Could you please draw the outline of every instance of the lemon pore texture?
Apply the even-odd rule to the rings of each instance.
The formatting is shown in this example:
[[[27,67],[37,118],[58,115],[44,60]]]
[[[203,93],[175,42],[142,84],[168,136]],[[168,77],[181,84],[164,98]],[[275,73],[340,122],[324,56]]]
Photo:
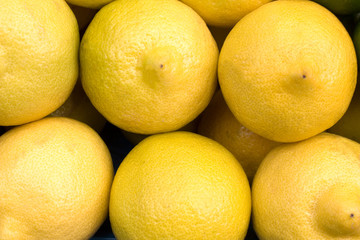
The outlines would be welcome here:
[[[62,0],[40,0],[28,1],[16,0],[12,1],[0,0],[0,19],[0,125],[6,126],[23,124],[46,116],[62,105],[70,94],[76,82],[78,75],[78,62],[79,32],[76,18],[68,5]]]
[[[93,104],[105,117],[111,123],[127,131],[143,134],[151,134],[179,129],[196,118],[204,109],[210,101],[217,85],[216,76],[218,53],[217,45],[205,23],[199,15],[189,7],[179,1],[173,0],[160,1],[154,0],[138,0],[130,1],[120,0],[111,3],[100,9],[88,27],[81,42],[80,55],[82,82],[85,91]]]
[[[66,118],[49,117],[13,128],[4,133],[0,138],[0,239],[27,239],[31,240],[46,239],[89,239],[97,230],[108,216],[108,206],[110,191],[114,173],[110,154],[105,144],[97,133],[88,126],[78,121]]]
[[[220,53],[218,69],[219,83],[225,99],[230,109],[238,120],[246,127],[257,134],[275,141],[284,142],[290,142],[302,140],[315,135],[331,127],[343,116],[349,105],[355,89],[357,77],[357,63],[355,49],[350,36],[339,20],[330,11],[318,4],[311,1],[275,1],[263,5],[242,18],[229,34],[226,39]]]
[[[244,239],[249,223],[251,204],[249,183],[241,166],[230,152],[213,140],[194,133],[178,131],[174,132],[152,135],[141,142],[128,154],[117,170],[111,191],[110,202],[110,221],[115,236],[119,239],[182,239],[186,240],[199,239],[223,239],[232,240]]]
[[[322,133],[300,142],[284,144],[275,148],[265,157],[255,175],[252,187],[253,217],[254,228],[260,239],[316,239],[320,240],[331,239],[360,239],[360,145],[356,142],[338,135],[327,133]]]

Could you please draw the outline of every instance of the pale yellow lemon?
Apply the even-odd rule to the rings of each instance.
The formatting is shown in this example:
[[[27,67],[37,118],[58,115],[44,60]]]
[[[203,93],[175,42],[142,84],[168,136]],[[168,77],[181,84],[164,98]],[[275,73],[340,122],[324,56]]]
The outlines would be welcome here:
[[[219,83],[225,99],[230,109],[238,120],[246,127],[257,134],[275,141],[284,142],[292,142],[305,139],[324,131],[334,125],[343,115],[348,107],[354,92],[357,78],[357,64],[356,55],[353,43],[348,33],[337,17],[328,10],[320,5],[311,1],[275,1],[266,4],[253,11],[240,20],[227,36],[220,53],[218,69]]]
[[[251,182],[261,162],[268,152],[276,146],[280,145],[281,143],[264,138],[254,133],[245,127],[236,119],[227,106],[220,90],[218,90],[215,94],[212,100],[201,116],[198,126],[197,133],[210,138],[218,142],[224,146],[235,156],[242,166],[251,184]]]
[[[266,3],[267,3],[273,0],[180,0],[190,6],[205,20],[207,24],[214,26],[223,27],[233,27],[242,17]]]
[[[133,144],[135,145],[150,135],[139,134],[121,130],[122,133],[125,138]],[[183,131],[196,132],[199,123],[200,117],[197,118],[183,127],[182,127],[179,129],[174,131]]]
[[[75,16],[64,0],[38,0],[28,1],[16,0],[12,1],[0,0],[0,19],[0,125],[6,126],[22,124],[42,118],[54,111],[63,104],[70,94],[76,82],[78,75],[78,63],[79,31]]]
[[[126,131],[142,134],[151,134],[176,130],[194,120],[205,108],[211,99],[217,85],[216,74],[218,54],[218,49],[215,41],[202,18],[191,8],[176,0],[159,1],[155,0],[136,0],[132,1],[120,0],[111,3],[102,8],[96,15],[88,27],[81,41],[80,55],[82,82],[85,91],[96,108],[109,122]]]
[[[231,30],[233,28],[229,27],[223,27],[209,26],[209,29],[213,36],[217,44],[219,50],[221,49],[224,42],[227,36]]]
[[[0,137],[0,239],[25,239],[29,240],[46,239],[89,239],[98,229],[107,217],[110,189],[113,178],[113,167],[109,150],[98,134],[88,126],[78,121],[67,118],[49,117],[37,121],[13,128]]]
[[[157,134],[147,137],[130,151],[117,170],[111,191],[109,212],[112,229],[117,239],[127,240],[134,239],[176,239],[180,240],[205,239],[220,239],[233,240],[244,239],[249,223],[251,207],[250,189],[248,181],[242,167],[231,153],[218,143],[210,139],[194,133],[178,131],[176,132]]]
[[[82,122],[87,124],[99,133],[101,132],[105,125],[107,121],[95,108],[91,103],[89,99],[82,88],[80,80],[78,80],[71,94],[64,104],[48,116],[61,117],[66,117],[74,119]]]
[[[265,157],[256,174],[252,185],[253,225],[259,239],[288,239],[307,240],[311,239],[322,240],[338,239],[347,240],[360,238],[360,145],[356,142],[338,135],[327,133],[323,133],[300,142],[284,144],[275,148]]]
[[[107,4],[115,0],[65,0],[69,3],[73,5],[74,5],[86,8],[95,9],[99,9],[106,5]]]

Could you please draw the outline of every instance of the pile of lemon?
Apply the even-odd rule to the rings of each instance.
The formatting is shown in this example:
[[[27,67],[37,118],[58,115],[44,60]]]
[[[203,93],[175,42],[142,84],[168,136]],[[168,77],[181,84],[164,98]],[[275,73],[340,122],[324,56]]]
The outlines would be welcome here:
[[[109,216],[112,233],[117,239],[130,240],[192,239],[196,240],[219,239],[227,240],[252,239],[247,233],[252,228],[259,240],[360,239],[360,93],[357,86],[358,70],[357,50],[360,57],[360,0],[276,0],[40,0],[0,0],[0,239],[91,239]],[[110,149],[100,134],[107,123],[119,130],[134,146],[115,170]]]

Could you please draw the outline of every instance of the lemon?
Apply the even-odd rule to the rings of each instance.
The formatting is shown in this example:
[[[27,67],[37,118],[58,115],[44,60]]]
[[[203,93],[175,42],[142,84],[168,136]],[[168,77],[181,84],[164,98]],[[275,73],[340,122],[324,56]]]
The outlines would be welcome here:
[[[119,0],[111,3],[100,9],[88,27],[81,41],[80,52],[82,83],[85,91],[94,106],[109,122],[126,131],[142,134],[151,134],[176,130],[191,122],[203,111],[210,101],[217,85],[216,73],[218,54],[218,49],[215,41],[205,23],[199,15],[189,7],[176,0],[159,1],[155,0],[135,0],[131,1]]]
[[[122,162],[115,175],[111,191],[109,212],[112,229],[117,239],[176,239],[180,240],[205,239],[222,239],[233,240],[244,239],[248,227],[251,208],[250,187],[244,171],[233,155],[221,145],[212,140],[194,133],[178,131],[169,133],[156,134],[146,138],[132,149]]]
[[[266,3],[267,3],[273,0],[180,0],[191,7],[204,19],[206,23],[213,26],[224,27],[233,27],[242,17]]]
[[[95,108],[91,103],[89,99],[82,88],[80,80],[78,80],[71,94],[64,104],[48,116],[61,117],[66,117],[74,119],[82,122],[87,124],[99,133],[101,132],[105,125],[107,121]]]
[[[251,183],[259,165],[263,159],[271,149],[280,144],[280,143],[262,137],[254,133],[238,122],[227,106],[220,90],[218,90],[215,94],[212,100],[201,116],[197,131],[197,133],[210,138],[218,142],[227,148],[236,158],[240,163],[244,170],[250,182]]]
[[[107,147],[98,134],[88,126],[78,121],[67,118],[50,117],[13,128],[0,137],[0,239],[88,239],[95,233],[107,216],[110,189],[113,178],[113,167],[110,154]]]
[[[252,185],[253,225],[255,230],[260,239],[315,239],[319,240],[326,239],[360,239],[360,145],[356,142],[334,134],[323,133],[300,142],[283,144],[275,148],[265,157],[256,174]]]
[[[347,15],[355,13],[360,12],[360,1],[358,0],[312,0],[322,5],[332,11],[333,13],[341,15]]]
[[[66,0],[69,4],[81,7],[92,9],[99,9],[109,3],[115,0]]]
[[[357,78],[357,63],[355,49],[351,38],[342,24],[330,11],[318,4],[311,1],[275,1],[266,4],[253,11],[240,20],[228,35],[220,52],[218,71],[219,83],[226,102],[235,116],[245,127],[259,135],[272,140],[282,142],[291,142],[303,140],[324,131],[332,126],[343,116],[349,105],[354,92]]]
[[[64,0],[39,0],[27,1],[17,0],[11,1],[1,0],[0,19],[0,86],[0,125],[6,126],[19,125],[45,117],[62,105],[69,96],[76,82],[78,75],[78,63],[79,31],[75,16]]]
[[[122,130],[121,131],[122,133],[125,138],[126,139],[130,142],[135,145],[150,135],[138,134],[135,133]],[[199,117],[197,118],[191,122],[177,130],[175,131],[183,131],[196,132],[199,121]]]

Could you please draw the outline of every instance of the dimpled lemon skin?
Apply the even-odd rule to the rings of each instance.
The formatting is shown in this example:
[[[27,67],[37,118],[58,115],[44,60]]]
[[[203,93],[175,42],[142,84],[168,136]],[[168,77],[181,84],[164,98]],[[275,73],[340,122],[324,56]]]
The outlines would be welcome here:
[[[0,0],[0,19],[0,118],[0,125],[6,126],[22,124],[45,117],[62,105],[70,94],[76,82],[78,75],[78,63],[79,31],[75,16],[64,0],[36,0],[30,1],[16,0],[12,1]]]
[[[223,27],[232,27],[243,17],[247,14],[266,3],[270,2],[272,0],[180,0],[191,7],[204,19],[206,23],[212,26]]]
[[[274,149],[265,157],[256,174],[252,185],[253,225],[259,239],[289,239],[306,240],[313,239],[322,240],[339,239],[343,240],[360,239],[360,145],[356,142],[338,135],[327,133],[323,133],[300,142],[284,144]]]
[[[223,239],[231,240],[244,239],[248,227],[251,208],[250,188],[245,173],[233,155],[217,142],[194,133],[177,131],[150,136],[138,144],[128,155],[121,164],[115,176],[111,191],[109,212],[112,229],[117,239],[137,239],[141,240],[170,239],[186,240]]]
[[[245,127],[236,119],[227,106],[220,90],[218,90],[215,94],[212,100],[201,116],[198,127],[197,133],[210,138],[218,142],[228,149],[236,158],[240,163],[244,170],[250,182],[251,183],[259,165],[263,159],[271,149],[281,144],[262,137],[254,133]]]
[[[96,232],[108,215],[108,202],[114,173],[110,154],[105,144],[97,133],[85,124],[78,121],[66,118],[49,117],[11,129],[0,137],[0,239],[25,239],[29,240],[46,239],[88,239]]]
[[[159,1],[155,0],[136,0],[132,1],[120,0],[111,3],[102,8],[94,18],[87,29],[81,42],[80,53],[82,83],[85,91],[93,104],[107,120],[118,127],[127,131],[142,134],[149,134],[177,130],[195,119],[205,108],[210,101],[217,85],[216,74],[218,54],[218,49],[215,41],[205,23],[197,13],[181,2],[174,0]]]
[[[357,63],[355,49],[350,36],[339,20],[331,12],[320,5],[311,1],[275,1],[263,5],[242,18],[229,34],[226,39],[220,53],[218,69],[219,81],[224,97],[230,109],[238,120],[246,127],[252,131],[266,138],[281,142],[293,142],[305,139],[324,131],[336,123],[346,111],[353,95],[357,79]]]

